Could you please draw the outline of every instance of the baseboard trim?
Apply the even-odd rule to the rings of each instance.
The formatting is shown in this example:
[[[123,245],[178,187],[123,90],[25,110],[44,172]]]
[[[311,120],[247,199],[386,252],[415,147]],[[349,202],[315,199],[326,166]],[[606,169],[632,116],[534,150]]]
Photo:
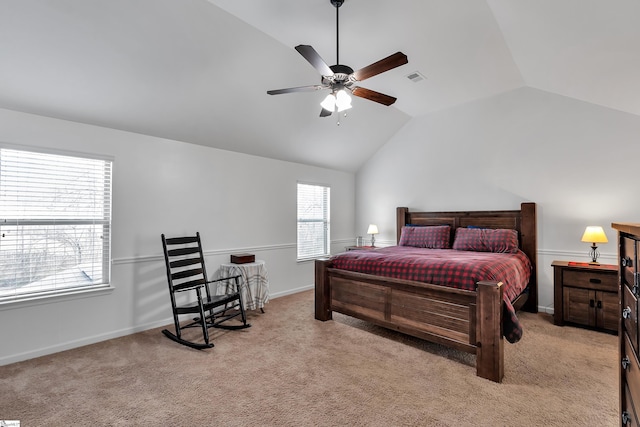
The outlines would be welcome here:
[[[554,310],[553,307],[547,306],[539,306],[538,309],[538,311],[544,313],[552,315],[554,314]]]
[[[308,285],[280,292],[275,293],[270,295],[270,299],[274,299],[285,296],[290,295],[309,290],[314,289],[314,284],[310,284],[312,285]]]

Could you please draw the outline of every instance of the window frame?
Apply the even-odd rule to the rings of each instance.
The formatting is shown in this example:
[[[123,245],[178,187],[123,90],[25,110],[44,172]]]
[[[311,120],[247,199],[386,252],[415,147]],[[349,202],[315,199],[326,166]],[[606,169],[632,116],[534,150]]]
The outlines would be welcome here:
[[[331,189],[330,185],[312,182],[298,181],[296,184],[296,225],[297,229],[296,234],[296,260],[300,262],[312,260],[330,255],[330,249],[331,245],[330,236],[331,223],[330,218],[330,211]],[[300,186],[309,186],[318,187],[323,190],[323,205],[322,210],[323,214],[323,218],[300,218]],[[300,223],[323,223],[322,231],[323,247],[322,253],[316,252],[309,254],[300,254],[301,242]]]
[[[88,275],[88,284],[73,280],[64,282],[64,286],[44,286],[39,289],[20,292],[15,286],[10,289],[14,292],[5,292],[0,295],[0,307],[8,305],[18,306],[35,301],[51,300],[70,295],[83,295],[97,292],[102,293],[113,289],[111,284],[112,242],[113,177],[114,161],[113,156],[100,155],[64,150],[11,144],[0,142],[0,150],[9,150],[46,156],[62,156],[67,158],[71,161],[78,161],[87,160],[86,164],[78,167],[86,166],[95,161],[104,162],[93,166],[102,170],[100,178],[87,194],[91,194],[99,201],[93,202],[90,206],[94,208],[100,207],[101,218],[97,217],[91,219],[76,210],[78,216],[61,218],[53,215],[49,218],[37,218],[37,214],[21,218],[21,214],[8,215],[0,217],[0,223],[4,226],[14,227],[33,226],[53,227],[58,226],[92,226],[96,229],[101,230],[100,235],[101,243],[91,243],[91,249],[99,248],[99,279],[95,280]],[[18,185],[10,185],[10,189],[25,190]],[[20,160],[15,164],[20,165],[22,161]],[[40,207],[48,208],[43,203]],[[96,257],[93,251],[90,256]],[[2,175],[0,170],[0,180]],[[0,198],[5,195],[0,194]]]

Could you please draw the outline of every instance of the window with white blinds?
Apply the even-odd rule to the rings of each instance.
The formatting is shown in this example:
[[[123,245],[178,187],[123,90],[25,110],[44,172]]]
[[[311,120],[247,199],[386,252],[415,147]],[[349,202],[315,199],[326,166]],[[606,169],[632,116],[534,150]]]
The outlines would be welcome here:
[[[0,147],[0,302],[53,294],[86,288],[108,286],[109,282],[111,211],[111,160],[70,156],[12,149]]]
[[[297,188],[297,259],[301,260],[315,258],[329,254],[330,230],[330,220],[329,216],[330,208],[330,188],[327,186],[298,183]]]

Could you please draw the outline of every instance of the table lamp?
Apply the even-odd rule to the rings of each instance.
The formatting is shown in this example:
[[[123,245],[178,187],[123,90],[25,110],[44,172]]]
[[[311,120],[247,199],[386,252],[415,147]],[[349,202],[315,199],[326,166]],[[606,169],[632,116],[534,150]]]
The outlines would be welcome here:
[[[375,246],[375,234],[378,234],[379,232],[377,226],[374,224],[370,224],[368,228],[367,234],[371,234],[371,245],[372,247]]]
[[[589,253],[592,259],[592,263],[597,264],[597,259],[600,255],[597,249],[597,243],[607,243],[608,240],[604,231],[601,226],[587,226],[581,240],[583,242],[592,242],[591,250]]]

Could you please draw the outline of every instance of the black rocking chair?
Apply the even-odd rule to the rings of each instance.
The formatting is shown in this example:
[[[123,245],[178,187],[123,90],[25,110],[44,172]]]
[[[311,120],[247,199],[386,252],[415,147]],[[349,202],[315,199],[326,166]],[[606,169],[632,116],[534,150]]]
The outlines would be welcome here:
[[[211,348],[215,345],[210,342],[208,328],[212,327],[226,329],[242,329],[252,326],[246,322],[246,316],[239,291],[238,276],[213,280],[208,280],[206,272],[201,242],[199,232],[195,236],[188,237],[166,238],[164,234],[161,235],[166,265],[166,269],[176,334],[166,329],[162,331],[167,337],[181,344],[197,349]],[[227,280],[235,280],[234,292],[221,295],[213,295],[209,287],[209,283],[218,283]],[[204,343],[200,343],[183,339],[181,332],[185,328],[201,327]],[[198,315],[188,323],[181,326],[178,315],[194,314]],[[242,324],[232,325],[221,324],[238,316],[241,316]],[[181,301],[187,297],[181,296],[177,298],[176,294],[188,294],[195,297],[195,302],[192,297],[190,302],[178,303],[177,299]]]

